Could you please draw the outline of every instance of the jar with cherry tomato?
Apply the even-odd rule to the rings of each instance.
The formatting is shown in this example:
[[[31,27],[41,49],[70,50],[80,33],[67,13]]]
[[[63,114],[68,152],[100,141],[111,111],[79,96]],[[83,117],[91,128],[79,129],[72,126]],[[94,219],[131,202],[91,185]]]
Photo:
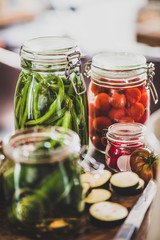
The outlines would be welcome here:
[[[108,167],[114,171],[118,172],[119,171],[130,171],[132,170],[130,161],[131,155],[135,150],[145,148],[147,149],[144,138],[144,133],[146,128],[143,124],[135,122],[133,123],[128,122],[130,123],[116,123],[109,126],[108,130],[106,135],[107,143],[105,154],[106,163]]]
[[[92,143],[96,149],[102,152],[105,152],[106,144],[106,140],[103,136],[109,126],[115,123],[131,123],[138,122],[144,125],[150,114],[150,91],[156,104],[158,101],[158,96],[153,83],[154,67],[154,63],[147,63],[145,57],[131,53],[116,52],[103,52],[94,56],[91,61],[87,62],[84,68],[84,75],[91,78],[88,90],[89,118],[89,135]]]

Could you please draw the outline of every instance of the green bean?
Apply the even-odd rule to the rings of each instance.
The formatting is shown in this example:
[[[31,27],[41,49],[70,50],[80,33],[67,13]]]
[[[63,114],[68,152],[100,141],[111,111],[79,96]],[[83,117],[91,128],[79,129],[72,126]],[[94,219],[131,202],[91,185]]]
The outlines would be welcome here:
[[[65,108],[62,109],[56,112],[56,115],[55,115],[46,121],[45,124],[50,125],[51,125],[59,119],[63,117],[66,111]]]
[[[26,101],[25,111],[24,112],[21,124],[21,129],[25,128],[24,127],[24,125],[27,119],[28,115],[28,105],[30,104],[29,97],[30,97],[31,85],[30,86],[28,90]]]
[[[78,119],[75,111],[74,106],[72,106],[71,111],[71,113],[73,124],[74,129],[72,129],[76,131],[74,132],[77,132],[79,135],[79,128]]]
[[[70,127],[71,123],[71,115],[70,111],[66,111],[66,112],[63,118],[62,127],[64,127],[66,129]]]
[[[54,126],[62,126],[63,118],[64,117],[61,118],[57,121],[55,122]]]
[[[39,74],[35,72],[33,73],[33,77],[36,81],[37,79],[37,82],[42,82],[43,80],[43,79],[40,74]]]
[[[31,120],[27,122],[26,121],[26,125],[35,125],[44,123],[46,120],[50,118],[53,114],[54,113],[58,110],[57,109],[61,107],[61,104],[64,97],[64,86],[61,78],[57,76],[57,83],[59,87],[59,92],[57,97],[55,101],[51,104],[47,113],[41,117],[35,120]]]
[[[26,99],[28,90],[30,85],[30,81],[28,81],[24,87],[22,91],[22,95],[23,93],[21,104],[19,116],[19,125],[21,125],[24,112],[25,108],[26,103],[27,105]]]
[[[33,99],[34,103],[34,118],[37,119],[38,119],[40,115],[39,106],[38,108],[39,102],[39,91],[41,88],[41,83],[38,83],[36,87],[35,86],[34,97],[34,101]]]

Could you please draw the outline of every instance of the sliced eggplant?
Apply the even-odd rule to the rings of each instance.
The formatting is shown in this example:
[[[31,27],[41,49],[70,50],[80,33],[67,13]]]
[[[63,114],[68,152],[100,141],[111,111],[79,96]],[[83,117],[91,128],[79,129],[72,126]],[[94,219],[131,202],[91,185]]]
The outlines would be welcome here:
[[[140,178],[139,181],[139,183],[136,189],[134,189],[131,193],[131,195],[134,195],[139,194],[144,190],[145,184],[144,180]]]
[[[89,209],[89,212],[93,220],[97,223],[100,222],[98,223],[104,224],[108,223],[112,225],[113,227],[113,223],[119,223],[127,217],[128,213],[128,212],[127,208],[117,203],[105,201],[104,201],[93,204]]]
[[[137,188],[139,184],[140,179],[138,175],[136,173],[127,171],[129,172],[120,172],[113,175],[112,176],[110,180],[111,185],[113,189],[117,192],[121,194],[129,194]]]
[[[104,201],[110,199],[111,195],[111,192],[107,190],[103,189],[99,189],[101,188],[97,189],[92,189],[89,195],[85,198],[85,202],[89,204],[92,204],[98,202]]]
[[[92,188],[95,188],[100,187],[108,183],[111,176],[111,172],[107,170],[103,170],[103,171],[100,175],[98,171],[95,171],[91,173],[89,172],[84,173],[81,175],[81,179],[82,183],[87,182],[89,183]]]
[[[83,182],[82,185],[83,192],[83,196],[85,197],[89,196],[87,195],[90,194],[91,190],[90,184],[87,182]]]

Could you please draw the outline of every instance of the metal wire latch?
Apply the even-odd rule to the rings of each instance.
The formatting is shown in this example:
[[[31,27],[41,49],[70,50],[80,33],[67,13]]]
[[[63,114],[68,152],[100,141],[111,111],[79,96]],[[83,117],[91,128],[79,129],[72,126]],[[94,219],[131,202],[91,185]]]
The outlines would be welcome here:
[[[91,72],[91,66],[92,60],[87,61],[84,65],[83,71],[83,75],[88,78],[92,75],[90,74]]]
[[[155,104],[157,104],[158,100],[158,94],[154,85],[153,81],[153,77],[155,74],[154,70],[155,70],[154,64],[151,62],[147,64],[147,78],[146,85],[146,89],[149,89],[150,90]]]
[[[85,93],[86,91],[86,86],[83,76],[81,72],[81,61],[80,56],[81,56],[80,52],[77,51],[73,53],[67,55],[67,62],[65,70],[65,74],[68,80],[70,78],[72,82],[74,89],[77,95],[80,95]],[[83,86],[83,87],[79,84],[75,84],[74,79],[75,73],[78,81],[79,80],[80,80]],[[79,59],[74,63],[71,61],[74,59],[77,58]],[[78,87],[79,85],[79,89]]]

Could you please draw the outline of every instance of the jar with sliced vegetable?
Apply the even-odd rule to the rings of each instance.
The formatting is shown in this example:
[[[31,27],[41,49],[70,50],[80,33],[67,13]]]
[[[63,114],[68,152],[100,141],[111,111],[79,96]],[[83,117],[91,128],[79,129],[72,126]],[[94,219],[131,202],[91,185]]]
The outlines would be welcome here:
[[[80,180],[80,168],[76,166],[80,155],[80,140],[77,134],[71,130],[66,131],[61,127],[54,127],[50,128],[37,128],[18,131],[13,135],[7,136],[4,140],[3,145],[3,149],[8,161],[12,162],[11,166],[4,173],[3,180],[4,192],[7,205],[9,221],[19,229],[31,234],[41,234],[39,235],[48,234],[54,236],[67,233],[78,225],[80,216],[84,209],[84,205],[81,181]]]
[[[85,66],[84,73],[87,76],[91,78],[88,94],[89,110],[89,135],[95,148],[102,152],[105,152],[106,144],[105,138],[103,138],[103,132],[106,131],[111,124],[121,122],[129,123],[138,122],[144,124],[148,118],[150,111],[150,91],[156,104],[158,101],[158,96],[153,83],[154,67],[154,63],[146,63],[146,57],[130,53],[124,53],[104,52],[94,56]]]
[[[138,123],[134,122],[135,123],[116,123],[109,126],[106,136],[106,138],[107,144],[105,153],[106,163],[110,169],[117,172],[122,171],[131,171],[131,156],[133,152],[139,149],[147,148],[144,137],[145,127],[143,124]]]
[[[15,95],[14,110],[15,108],[15,128],[20,129],[27,128],[39,125],[44,126],[62,126],[73,130],[80,135],[81,145],[88,145],[88,126],[87,97],[85,84],[81,72],[81,55],[76,42],[70,38],[60,37],[42,37],[25,41],[20,50],[21,60],[21,64],[22,70],[20,74],[16,88]]]

